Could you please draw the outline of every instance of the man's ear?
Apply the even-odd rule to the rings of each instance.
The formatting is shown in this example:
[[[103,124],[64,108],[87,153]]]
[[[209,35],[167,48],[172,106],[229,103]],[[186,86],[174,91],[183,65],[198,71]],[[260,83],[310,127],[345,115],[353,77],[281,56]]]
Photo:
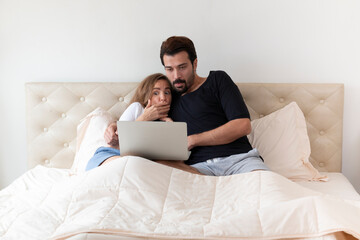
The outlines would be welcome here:
[[[197,58],[196,58],[193,63],[193,67],[195,73],[196,72],[197,66]]]

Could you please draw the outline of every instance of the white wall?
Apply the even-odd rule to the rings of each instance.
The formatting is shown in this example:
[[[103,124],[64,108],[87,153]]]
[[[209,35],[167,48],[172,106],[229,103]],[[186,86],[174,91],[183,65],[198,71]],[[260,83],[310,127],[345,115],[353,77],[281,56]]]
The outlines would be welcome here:
[[[360,192],[360,127],[358,123],[360,116],[360,25],[360,1],[352,0],[191,0],[178,1],[154,0],[0,0],[0,109],[1,117],[0,132],[0,189],[6,186],[26,171],[25,106],[24,83],[32,81],[139,81],[148,74],[163,71],[159,57],[159,49],[162,41],[172,35],[185,35],[191,38],[197,47],[199,63],[198,73],[205,77],[210,69],[222,69],[227,71],[234,81],[253,82],[292,82],[345,83],[345,98],[343,172]]]

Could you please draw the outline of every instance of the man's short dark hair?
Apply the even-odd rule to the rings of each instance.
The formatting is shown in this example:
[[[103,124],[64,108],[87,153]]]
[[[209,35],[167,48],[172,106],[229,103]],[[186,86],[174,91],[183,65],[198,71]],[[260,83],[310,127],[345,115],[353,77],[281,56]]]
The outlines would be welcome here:
[[[197,57],[196,51],[193,43],[189,38],[182,36],[174,36],[170,37],[162,43],[161,47],[160,56],[162,64],[164,65],[164,61],[163,59],[164,55],[168,55],[172,56],[182,51],[186,51],[192,64]]]

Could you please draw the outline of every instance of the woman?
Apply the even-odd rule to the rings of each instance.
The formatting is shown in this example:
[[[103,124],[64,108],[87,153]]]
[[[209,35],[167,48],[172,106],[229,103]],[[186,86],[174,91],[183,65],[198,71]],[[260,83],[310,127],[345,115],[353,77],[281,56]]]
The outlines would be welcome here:
[[[145,78],[139,85],[128,107],[121,116],[119,120],[122,121],[152,121],[156,120],[167,121],[172,121],[168,116],[169,111],[172,98],[171,91],[172,91],[171,84],[167,77],[160,73],[156,73]],[[105,139],[108,144],[106,147],[100,147],[89,161],[86,168],[86,171],[116,159],[120,154],[116,122],[114,122],[109,125],[104,134]],[[156,161],[160,163],[194,173],[199,173],[198,171],[180,161]]]

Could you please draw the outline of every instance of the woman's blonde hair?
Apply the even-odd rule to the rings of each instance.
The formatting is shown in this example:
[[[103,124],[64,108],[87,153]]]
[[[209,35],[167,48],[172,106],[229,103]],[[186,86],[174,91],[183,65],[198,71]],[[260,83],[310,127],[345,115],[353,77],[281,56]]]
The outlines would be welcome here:
[[[135,93],[131,100],[130,104],[134,102],[138,102],[145,108],[151,96],[153,88],[158,80],[163,80],[167,81],[171,89],[172,89],[172,87],[171,83],[167,77],[163,74],[159,73],[155,73],[146,77],[139,85],[137,88]]]

